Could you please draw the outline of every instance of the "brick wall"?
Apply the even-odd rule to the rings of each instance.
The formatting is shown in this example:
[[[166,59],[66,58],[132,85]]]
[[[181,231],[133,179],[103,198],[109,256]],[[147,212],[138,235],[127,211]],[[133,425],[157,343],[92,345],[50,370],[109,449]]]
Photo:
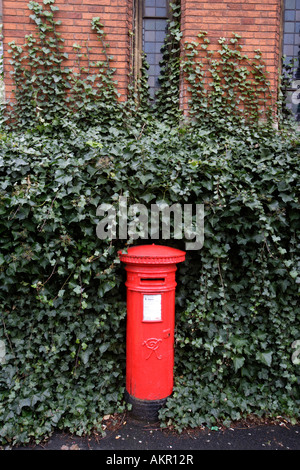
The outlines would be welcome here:
[[[271,83],[271,87],[275,97],[276,95],[278,80],[278,70],[281,53],[281,28],[282,0],[229,0],[231,1],[219,0],[212,1],[206,0],[182,0],[182,21],[183,41],[197,40],[197,35],[200,30],[207,31],[212,43],[216,44],[220,37],[232,38],[232,33],[236,33],[242,36],[241,43],[243,46],[242,52],[246,54],[250,57],[254,55],[254,49],[260,49],[263,54],[263,58],[266,62],[268,72]],[[187,96],[184,88],[182,90],[182,101],[184,106],[186,106]]]
[[[205,30],[216,45],[219,37],[231,37],[233,32],[242,35],[243,51],[250,56],[256,48],[260,49],[267,64],[267,68],[270,74],[271,86],[275,95],[277,88],[277,78],[281,47],[280,42],[282,0],[243,0],[217,0],[213,1],[205,0],[182,0],[182,21],[183,41],[195,40],[199,30]],[[70,54],[70,62],[72,66],[72,45],[75,43],[84,44],[86,40],[93,49],[93,59],[96,57],[99,45],[95,35],[91,30],[90,22],[93,17],[99,17],[104,24],[110,46],[110,54],[114,56],[113,66],[117,69],[115,77],[118,82],[118,88],[123,100],[126,95],[130,56],[130,37],[127,30],[133,30],[132,21],[132,0],[55,0],[60,10],[56,16],[62,20],[62,24],[59,29],[66,41],[65,46]],[[14,39],[18,44],[23,44],[24,36],[33,31],[34,25],[29,17],[30,13],[27,7],[28,0],[3,0],[4,67],[7,97],[10,97],[12,86],[9,76],[10,69],[8,51],[8,43]],[[185,104],[187,100],[185,89],[182,89],[182,103]]]
[[[129,39],[128,30],[132,28],[132,4],[131,0],[56,0],[56,4],[59,8],[56,18],[62,20],[62,24],[58,29],[65,41],[65,51],[69,53],[69,62],[65,65],[73,65],[74,56],[72,47],[74,43],[84,45],[87,40],[92,49],[91,60],[96,60],[99,47],[96,34],[91,30],[91,19],[99,16],[107,34],[106,41],[110,44],[109,53],[115,58],[111,65],[117,69],[114,77],[118,82],[118,90],[123,100],[126,95],[129,66]],[[14,40],[21,46],[24,42],[25,35],[33,32],[35,25],[29,17],[31,13],[27,6],[30,0],[3,0],[4,68],[7,98],[12,98],[12,84],[9,72],[11,68],[9,63],[10,57],[8,53],[8,43]]]

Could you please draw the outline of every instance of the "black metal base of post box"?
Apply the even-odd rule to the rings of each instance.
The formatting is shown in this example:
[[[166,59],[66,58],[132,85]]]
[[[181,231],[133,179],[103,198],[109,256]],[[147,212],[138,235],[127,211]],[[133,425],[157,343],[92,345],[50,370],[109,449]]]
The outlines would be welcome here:
[[[153,421],[158,421],[158,413],[161,408],[165,405],[167,398],[162,399],[158,400],[144,400],[138,399],[129,394],[126,389],[125,394],[125,398],[126,402],[132,405],[130,413],[133,417],[140,420]]]

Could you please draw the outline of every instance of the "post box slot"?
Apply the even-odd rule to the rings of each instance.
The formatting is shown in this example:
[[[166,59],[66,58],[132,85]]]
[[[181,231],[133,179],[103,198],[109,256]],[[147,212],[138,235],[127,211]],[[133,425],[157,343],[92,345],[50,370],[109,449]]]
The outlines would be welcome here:
[[[140,278],[141,282],[153,282],[151,283],[158,282],[165,282],[165,278],[141,278],[141,280]]]

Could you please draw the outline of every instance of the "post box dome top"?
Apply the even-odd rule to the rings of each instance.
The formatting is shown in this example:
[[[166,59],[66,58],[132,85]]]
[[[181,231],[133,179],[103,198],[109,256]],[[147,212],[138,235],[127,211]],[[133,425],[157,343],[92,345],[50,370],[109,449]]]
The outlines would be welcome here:
[[[125,263],[132,264],[174,264],[185,261],[186,252],[180,250],[165,246],[152,244],[150,245],[141,245],[128,248],[127,253],[124,253],[121,251],[118,252],[121,261]]]

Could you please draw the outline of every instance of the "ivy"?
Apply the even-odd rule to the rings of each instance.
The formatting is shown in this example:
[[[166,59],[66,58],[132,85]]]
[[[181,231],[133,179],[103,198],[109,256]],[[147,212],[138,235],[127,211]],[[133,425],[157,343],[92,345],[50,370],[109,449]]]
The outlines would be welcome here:
[[[30,17],[36,25],[36,34],[27,35],[24,46],[19,46],[14,41],[10,43],[13,68],[13,77],[15,84],[15,101],[12,106],[11,113],[4,113],[4,122],[14,122],[19,127],[27,128],[40,126],[41,131],[48,126],[61,126],[72,115],[72,122],[90,125],[100,120],[104,123],[112,116],[116,117],[119,109],[118,96],[113,78],[114,70],[110,65],[112,58],[108,52],[109,45],[105,41],[105,32],[99,18],[93,18],[91,28],[95,33],[100,45],[99,55],[100,59],[96,62],[90,60],[90,49],[88,45],[83,46],[76,43],[72,46],[77,59],[77,69],[71,69],[63,63],[68,59],[68,53],[64,52],[64,40],[58,30],[61,22],[55,20],[55,13],[58,9],[52,0],[41,4],[31,0],[28,6],[32,13]]]
[[[190,94],[191,116],[203,123],[209,123],[209,125],[225,126],[236,125],[242,122],[249,122],[253,125],[263,121],[267,123],[271,121],[272,101],[272,96],[265,65],[262,59],[262,55],[259,50],[255,50],[255,55],[253,59],[242,53],[241,36],[234,34],[230,42],[223,38],[219,39],[219,50],[210,49],[210,41],[205,31],[201,31],[198,35],[198,41],[184,44],[184,58],[181,66],[189,87]]]
[[[299,361],[293,361],[294,346],[300,338],[299,309],[300,258],[299,223],[299,136],[290,129],[274,130],[272,121],[277,111],[269,101],[269,87],[260,53],[251,62],[242,54],[237,35],[227,42],[221,39],[219,52],[210,53],[208,34],[200,33],[199,42],[184,46],[184,54],[178,57],[179,22],[170,23],[165,53],[171,59],[162,75],[162,89],[153,108],[147,100],[146,64],[137,84],[131,82],[129,97],[125,103],[119,102],[104,27],[98,17],[90,25],[99,40],[100,61],[90,62],[88,45],[74,45],[78,60],[73,70],[64,66],[64,44],[55,15],[57,9],[54,0],[29,3],[37,32],[27,37],[24,45],[10,44],[16,88],[16,101],[4,107],[0,138],[0,331],[1,351],[0,374],[0,444],[8,446],[42,440],[57,429],[79,434],[104,433],[103,416],[124,411],[126,307],[125,271],[118,258],[118,251],[133,240],[101,240],[96,236],[97,208],[101,203],[118,204],[120,196],[126,196],[129,203],[150,204],[163,199],[167,204],[205,204],[205,240],[202,250],[187,252],[186,262],[178,266],[176,296],[175,365],[175,391],[160,413],[161,425],[181,430],[187,427],[224,425],[252,414],[271,417],[282,416],[294,423],[299,418]],[[178,109],[178,77],[182,72],[190,87],[190,119],[183,119]],[[184,249],[184,241],[170,238],[168,245]],[[175,6],[176,19],[180,19],[180,10]]]
[[[182,113],[180,107],[179,97],[180,79],[180,43],[182,36],[180,28],[181,13],[180,4],[178,3],[171,3],[172,19],[168,21],[167,32],[165,43],[163,50],[162,66],[160,79],[160,88],[156,94],[155,101],[154,112],[164,121],[171,123],[178,124],[182,118]]]

